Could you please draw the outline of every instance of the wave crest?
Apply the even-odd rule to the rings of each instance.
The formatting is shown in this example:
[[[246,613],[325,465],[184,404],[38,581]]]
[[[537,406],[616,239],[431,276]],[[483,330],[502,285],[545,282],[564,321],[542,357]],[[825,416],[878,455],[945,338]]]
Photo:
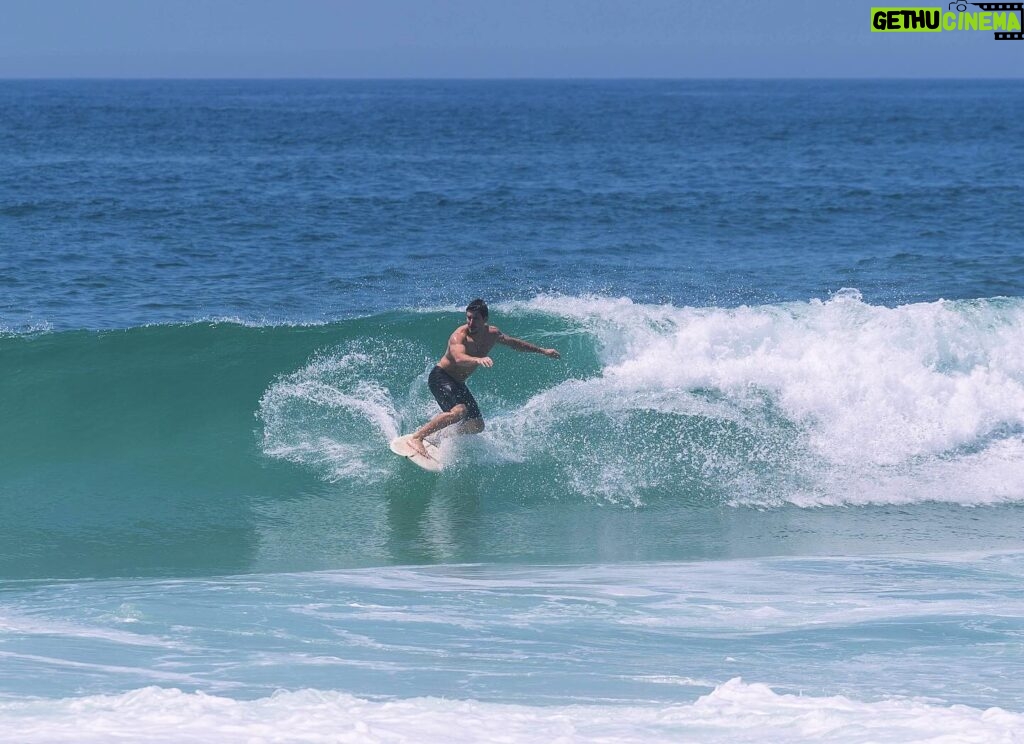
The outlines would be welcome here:
[[[1024,490],[1024,406],[1024,302],[1011,299],[946,301],[891,307],[869,305],[856,290],[844,289],[826,300],[754,307],[710,308],[641,305],[624,298],[546,296],[497,307],[498,315],[526,337],[557,338],[567,353],[561,382],[540,362],[501,355],[495,368],[473,377],[472,385],[487,415],[488,429],[480,438],[455,444],[454,466],[501,471],[500,480],[525,491],[555,484],[588,497],[634,504],[665,497],[761,505],[899,503],[932,500],[977,504],[1020,500]],[[268,455],[334,462],[331,477],[382,477],[397,465],[379,452],[384,440],[420,422],[435,411],[422,378],[439,351],[420,339],[386,336],[379,346],[344,347],[279,380],[260,403]],[[426,321],[443,326],[444,318],[431,315]]]

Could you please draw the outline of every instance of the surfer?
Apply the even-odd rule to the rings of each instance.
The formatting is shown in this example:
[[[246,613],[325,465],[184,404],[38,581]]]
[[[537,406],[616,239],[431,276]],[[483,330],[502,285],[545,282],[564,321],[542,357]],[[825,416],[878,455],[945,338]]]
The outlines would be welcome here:
[[[466,323],[458,327],[449,337],[447,350],[428,377],[428,387],[443,411],[416,431],[409,439],[409,444],[419,455],[428,456],[423,441],[427,436],[462,421],[461,433],[480,433],[484,428],[484,422],[478,404],[464,382],[479,367],[491,368],[494,362],[488,355],[495,344],[502,344],[515,350],[542,354],[552,359],[559,359],[561,354],[555,349],[539,347],[530,343],[504,334],[497,328],[488,324],[489,310],[483,299],[475,299],[466,307]]]

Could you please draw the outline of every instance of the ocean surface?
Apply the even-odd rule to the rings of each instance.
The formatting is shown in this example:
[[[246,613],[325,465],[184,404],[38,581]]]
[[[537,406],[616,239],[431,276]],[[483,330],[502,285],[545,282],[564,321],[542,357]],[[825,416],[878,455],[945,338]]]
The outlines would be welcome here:
[[[0,81],[0,742],[214,741],[431,742],[1024,742],[1024,83],[1008,81],[628,81],[608,82]],[[484,297],[503,332],[561,351],[560,362],[503,348],[470,381],[488,425],[480,436],[443,440],[444,472],[427,474],[389,452],[386,442],[437,412],[425,379],[472,298]]]

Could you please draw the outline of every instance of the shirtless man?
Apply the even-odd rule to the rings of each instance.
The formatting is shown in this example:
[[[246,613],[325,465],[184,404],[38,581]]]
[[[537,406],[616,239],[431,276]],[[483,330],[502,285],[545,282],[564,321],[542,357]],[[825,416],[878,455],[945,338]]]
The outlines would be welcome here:
[[[422,455],[427,456],[423,442],[424,438],[446,427],[463,421],[461,433],[480,433],[485,427],[479,407],[464,381],[479,367],[491,368],[494,362],[488,355],[495,344],[502,344],[515,350],[539,353],[553,359],[560,359],[558,350],[541,348],[525,341],[505,335],[497,328],[488,324],[488,307],[482,299],[475,299],[466,307],[466,323],[458,327],[450,336],[446,352],[428,376],[428,387],[443,410],[413,434],[409,441],[410,446]]]

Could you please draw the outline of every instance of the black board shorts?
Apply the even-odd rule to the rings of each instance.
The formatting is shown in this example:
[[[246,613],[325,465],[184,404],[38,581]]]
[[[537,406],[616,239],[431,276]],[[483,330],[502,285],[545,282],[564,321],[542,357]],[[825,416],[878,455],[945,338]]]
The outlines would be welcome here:
[[[455,379],[439,366],[435,366],[428,377],[428,387],[443,411],[448,412],[457,405],[464,404],[467,409],[466,419],[480,419],[482,415],[475,399],[465,384]]]

